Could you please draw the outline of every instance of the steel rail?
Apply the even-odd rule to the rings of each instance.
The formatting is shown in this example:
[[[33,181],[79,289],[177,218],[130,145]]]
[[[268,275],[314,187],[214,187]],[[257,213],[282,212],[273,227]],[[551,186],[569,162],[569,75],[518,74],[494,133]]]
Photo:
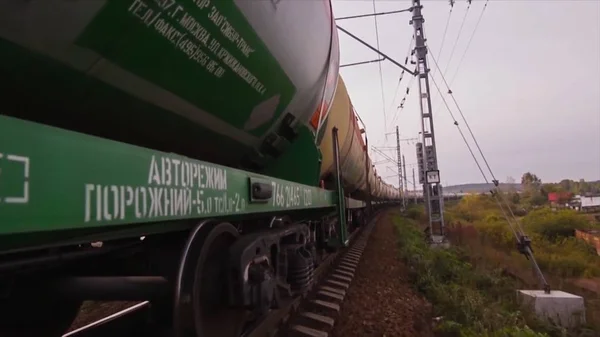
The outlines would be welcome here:
[[[308,292],[290,299],[285,299],[279,308],[274,310],[258,322],[250,326],[240,337],[271,337],[284,334],[291,328],[288,323],[294,319],[310,298],[314,297],[314,291],[322,282],[333,268],[347,253],[351,251],[359,238],[364,238],[365,231],[369,231],[382,214],[380,210],[370,220],[367,225],[356,230],[349,236],[349,246],[330,254],[314,271],[314,280],[313,284]],[[150,302],[146,301],[132,306],[63,335],[62,337],[88,337],[109,336],[113,337],[124,336],[129,336],[131,331],[146,332],[152,336],[160,333],[147,328],[150,306]]]

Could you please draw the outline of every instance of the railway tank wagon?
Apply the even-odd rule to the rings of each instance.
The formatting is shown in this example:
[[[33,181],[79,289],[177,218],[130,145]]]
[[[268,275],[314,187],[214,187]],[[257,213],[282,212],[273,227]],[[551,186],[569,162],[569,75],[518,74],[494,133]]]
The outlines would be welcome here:
[[[371,160],[366,154],[366,143],[362,136],[364,129],[360,128],[357,115],[341,75],[338,82],[334,100],[325,125],[326,134],[330,134],[335,127],[338,131],[340,150],[340,165],[343,175],[344,190],[350,196],[364,201],[368,195],[383,199],[399,198],[395,193],[396,189],[390,185],[383,182],[374,169]],[[320,174],[321,178],[326,180],[334,174],[334,154],[331,137],[322,138],[319,148],[322,155],[322,161]]]
[[[399,201],[399,191],[381,181],[372,163],[347,90],[339,72],[339,44],[329,0],[317,1],[175,0],[79,0],[36,1],[15,0],[0,3],[0,63],[2,110],[0,117],[0,310],[3,314],[0,330],[2,336],[60,336],[72,322],[83,300],[151,300],[158,321],[179,336],[237,337],[286,298],[305,292],[312,284],[311,271],[328,253],[345,245],[349,228],[359,228],[370,208]]]
[[[339,48],[329,2],[325,0],[306,3],[283,1],[275,5],[268,1],[225,0],[131,0],[25,1],[17,0],[0,3],[0,50],[3,54],[0,69],[3,79],[4,114],[55,126],[235,167],[262,169],[277,160],[295,138],[310,133],[298,129],[307,127],[314,133],[333,97],[339,68]]]

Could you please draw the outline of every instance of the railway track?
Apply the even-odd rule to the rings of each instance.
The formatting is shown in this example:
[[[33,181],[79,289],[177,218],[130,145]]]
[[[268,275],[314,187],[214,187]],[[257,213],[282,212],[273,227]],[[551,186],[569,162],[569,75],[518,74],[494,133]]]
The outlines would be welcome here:
[[[90,337],[113,336],[123,336],[132,335],[133,332],[140,333],[140,327],[146,326],[150,313],[150,302],[146,301],[134,305],[72,331],[63,335],[63,337]]]
[[[382,211],[379,211],[366,226],[354,232],[349,238],[349,247],[329,255],[314,271],[314,282],[309,291],[292,299],[283,302],[279,308],[272,311],[260,321],[248,327],[242,337],[266,337],[305,336],[326,337],[332,329],[338,316],[347,290],[352,282],[355,272],[370,234],[381,215]],[[142,302],[63,335],[63,337],[90,337],[109,336],[113,337],[128,336],[132,334],[159,337],[171,337],[170,332],[161,329],[153,325],[150,302]]]

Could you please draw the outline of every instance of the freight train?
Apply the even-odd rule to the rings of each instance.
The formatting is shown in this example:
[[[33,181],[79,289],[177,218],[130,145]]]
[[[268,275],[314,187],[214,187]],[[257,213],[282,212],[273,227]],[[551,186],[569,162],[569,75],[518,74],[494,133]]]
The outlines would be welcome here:
[[[359,121],[339,70],[339,41],[330,1],[168,0],[14,0],[0,2],[0,92],[2,104],[0,128],[0,336],[59,336],[69,327],[84,300],[150,300],[166,326],[180,336],[238,336],[250,322],[264,316],[284,298],[296,296],[311,286],[313,269],[327,253],[346,245],[348,232],[361,225],[374,207],[399,201],[399,191],[379,178],[369,157],[365,128]]]

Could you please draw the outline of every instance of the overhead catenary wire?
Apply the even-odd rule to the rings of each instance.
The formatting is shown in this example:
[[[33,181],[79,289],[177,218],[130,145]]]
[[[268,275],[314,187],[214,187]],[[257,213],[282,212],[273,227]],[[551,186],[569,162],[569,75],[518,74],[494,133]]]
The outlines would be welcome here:
[[[397,97],[399,91],[400,85],[403,79],[405,74],[405,70],[403,68],[402,70],[399,77],[397,85],[394,91],[394,96],[390,104],[390,106],[388,110],[392,109]],[[406,57],[405,58],[404,65],[407,65],[410,55],[412,49],[412,45],[414,41],[414,34],[413,34],[410,41],[409,40],[409,45]],[[394,116],[396,115],[395,113]],[[393,125],[393,120],[392,123]]]
[[[444,71],[441,76],[445,76],[448,69],[450,65],[459,40],[468,14],[471,6],[471,2],[469,1],[468,5],[465,11],[465,15],[464,15],[455,41],[453,46],[449,57],[448,62]]]
[[[407,177],[406,179],[409,184],[414,185],[415,183],[415,181],[410,178]],[[396,174],[384,177],[384,179],[393,178],[397,177],[399,175],[397,172]],[[409,193],[413,191],[407,190],[405,190],[405,193]],[[395,170],[394,172],[396,172]]]
[[[384,152],[380,150],[376,147],[372,147],[372,150],[379,154],[385,158],[393,162],[397,162],[398,161],[392,158],[388,155],[384,153]]]
[[[452,92],[448,86],[446,80],[442,75],[442,78],[448,89],[448,92],[462,119],[470,134],[485,165],[489,172],[495,187],[498,192],[500,191],[498,187],[499,186],[499,182],[491,168],[489,163],[482,150],[470,126]],[[523,228],[515,215],[507,200],[501,196],[500,198],[504,203],[508,209],[513,220],[516,224],[522,236],[525,234]],[[443,97],[440,91],[440,96],[446,105],[447,108],[450,109],[446,103],[446,99]],[[458,128],[458,123],[452,114],[451,114],[455,124]],[[485,183],[489,183],[487,179]]]
[[[389,163],[393,163],[393,164],[397,163],[397,160],[395,159],[387,159],[386,157],[386,159],[374,161],[373,164],[374,165],[380,165]],[[406,166],[410,168],[415,167],[419,165],[418,163],[407,163]]]
[[[412,76],[409,82],[406,87],[404,95],[399,105],[396,109],[394,113],[390,124],[393,126],[398,116],[403,109],[408,95],[409,94],[416,76]],[[409,58],[413,55],[413,50],[412,45],[414,41],[414,35],[413,33],[406,56],[403,64],[408,65]],[[395,94],[394,99],[391,103],[390,109],[393,107],[400,83],[400,79],[395,90]],[[402,79],[405,72],[403,70],[400,77]]]
[[[453,10],[454,3],[452,1],[451,4],[450,8],[446,22],[440,47],[440,50],[439,48],[437,59],[440,59],[443,49],[450,21]],[[434,72],[435,74],[435,70],[434,68],[432,75],[432,77]]]
[[[414,84],[414,80],[417,76],[412,76],[412,77],[408,84],[407,85],[404,95],[401,101],[394,114],[394,116],[391,122],[392,126],[394,124],[400,114],[400,112],[404,109],[404,105],[409,94],[413,84]]]
[[[387,128],[387,124],[386,107],[384,89],[383,80],[383,76],[381,62],[378,63],[380,82],[382,102],[383,113],[384,123],[384,130],[388,129]],[[375,27],[377,50],[380,50],[380,42],[378,30],[378,22],[376,14],[374,17]],[[373,8],[373,12],[377,14],[375,0],[372,0]]]
[[[517,247],[527,258],[531,260],[532,265],[540,280],[546,293],[550,293],[550,287],[545,278],[533,254],[531,247],[531,241],[525,234],[519,222],[516,218],[510,206],[499,189],[498,180],[496,180],[479,146],[477,145],[481,155],[484,160],[491,175],[494,180],[495,192],[491,191],[493,196],[517,241]],[[483,176],[485,181],[489,184],[489,182],[478,161],[464,135],[457,121],[451,111],[436,81],[432,77],[432,80],[445,105],[462,137],[479,169]],[[517,234],[511,222],[509,217],[505,211],[501,201],[504,202],[519,230],[519,234]],[[461,116],[467,125],[466,120],[453,96],[454,103],[461,112]],[[451,92],[444,77],[441,77],[448,88],[450,94]],[[471,130],[470,132],[472,137],[476,144],[478,144]],[[439,66],[434,58],[434,62],[438,68]]]
[[[460,59],[455,72],[449,83],[450,83],[450,86],[454,81],[465,58],[465,56],[471,44],[479,25],[481,21],[488,4],[489,0],[487,0],[484,4],[483,8],[479,16],[475,26],[468,41],[467,45]]]
[[[470,135],[474,142],[489,172],[497,192],[500,191],[498,187],[499,182],[493,172],[478,142],[461,109],[448,84],[445,77],[442,74],[442,79],[448,90],[448,92],[461,116],[466,125]],[[451,117],[468,147],[470,152],[478,166],[482,175],[483,175],[485,180],[489,185],[489,182],[482,169],[477,159],[471,150],[471,148],[466,139],[457,121],[449,107],[447,102],[437,84],[432,77],[433,82],[438,90],[438,92],[450,114]],[[525,235],[525,233],[508,202],[505,198],[503,198],[501,193],[497,193],[508,209],[513,220],[517,225],[519,231],[521,235]],[[433,63],[439,68],[437,61],[432,57]],[[506,217],[507,222],[510,224],[508,217]],[[502,207],[501,203],[500,205],[501,209]],[[516,240],[519,240],[518,236]],[[504,213],[504,209],[502,212]]]
[[[471,0],[468,0],[468,4],[464,15],[456,38],[453,46],[448,60],[443,72],[439,66],[433,69],[438,69],[438,73],[443,77],[447,74],[446,73],[450,67],[452,59],[462,32],[469,10],[471,6]],[[438,100],[438,102],[433,110],[437,110],[440,104]],[[450,1],[451,8],[453,9],[454,1]],[[433,55],[430,50],[432,59]],[[439,57],[435,59],[439,61]],[[433,78],[433,73],[432,76]]]
[[[438,85],[434,78],[431,78],[434,85],[439,93],[442,100],[453,120],[456,127],[476,164],[486,183],[489,184],[489,181],[474,153],[464,134],[446,101],[442,94]],[[507,222],[511,231],[515,237],[518,242],[520,239],[519,235],[515,229],[508,216],[501,204],[496,195],[494,195],[494,198],[497,203]]]

